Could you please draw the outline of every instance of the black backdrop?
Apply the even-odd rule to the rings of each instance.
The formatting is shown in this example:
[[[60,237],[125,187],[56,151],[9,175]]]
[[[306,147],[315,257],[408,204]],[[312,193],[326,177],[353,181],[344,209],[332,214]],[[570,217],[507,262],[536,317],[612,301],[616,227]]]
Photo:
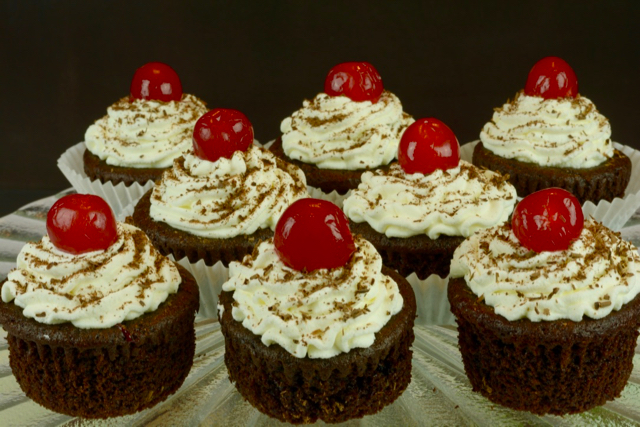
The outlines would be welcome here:
[[[0,216],[27,202],[70,187],[56,165],[57,157],[68,147],[82,140],[87,126],[105,113],[107,106],[128,93],[131,76],[137,67],[152,60],[169,63],[180,74],[185,92],[199,96],[211,106],[241,109],[251,119],[258,140],[265,142],[278,136],[280,121],[321,90],[327,72],[336,63],[361,59],[373,63],[382,75],[385,86],[400,98],[405,110],[416,117],[437,116],[452,128],[462,143],[477,139],[481,126],[491,117],[493,108],[501,105],[524,85],[529,68],[542,56],[561,56],[573,66],[579,80],[581,94],[593,100],[600,111],[611,120],[614,140],[640,149],[636,125],[640,118],[640,1],[594,3],[581,1],[494,2],[316,1],[181,1],[0,1]]]

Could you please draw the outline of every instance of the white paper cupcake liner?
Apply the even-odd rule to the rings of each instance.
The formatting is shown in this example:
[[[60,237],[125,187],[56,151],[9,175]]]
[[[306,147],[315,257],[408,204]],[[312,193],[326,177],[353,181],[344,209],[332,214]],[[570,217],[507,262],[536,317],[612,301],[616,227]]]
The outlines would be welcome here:
[[[198,315],[209,318],[217,318],[217,309],[218,297],[222,290],[222,285],[229,279],[228,269],[220,261],[212,266],[207,266],[202,259],[195,263],[191,263],[186,257],[176,261],[172,254],[167,257],[182,266],[193,275],[198,285],[200,293],[200,305]]]
[[[632,171],[630,181],[627,187],[623,198],[616,198],[611,202],[603,200],[596,205],[592,202],[588,201],[583,205],[583,212],[585,217],[592,217],[614,231],[619,231],[640,207],[640,151],[618,143],[614,143],[614,147],[629,157],[632,163]],[[461,159],[471,162],[473,150],[479,141],[475,140],[460,147],[460,155]]]
[[[117,216],[124,208],[130,204],[134,205],[149,189],[153,187],[154,181],[149,181],[143,185],[136,183],[126,187],[122,182],[115,186],[109,182],[104,184],[99,180],[91,181],[84,171],[84,167],[83,156],[85,148],[84,141],[67,149],[59,158],[57,163],[60,170],[78,193],[98,195],[107,201]]]
[[[337,205],[341,210],[343,207],[343,203],[346,198],[352,193],[350,189],[345,195],[340,195],[337,191],[333,191],[330,193],[325,193],[320,189],[310,186],[306,186],[309,193],[310,197],[329,201]]]
[[[455,318],[451,311],[447,295],[448,277],[444,279],[434,274],[428,277],[424,280],[420,280],[415,273],[405,277],[413,288],[417,304],[417,317],[415,321],[416,325],[455,325]]]

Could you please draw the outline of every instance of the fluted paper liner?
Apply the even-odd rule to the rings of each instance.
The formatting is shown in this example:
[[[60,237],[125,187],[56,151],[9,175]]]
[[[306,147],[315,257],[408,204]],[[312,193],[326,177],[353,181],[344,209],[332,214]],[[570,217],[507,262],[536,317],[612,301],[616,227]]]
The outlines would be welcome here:
[[[614,143],[614,147],[629,157],[632,163],[632,168],[631,177],[623,198],[616,198],[611,202],[602,199],[597,205],[590,201],[583,204],[583,212],[585,217],[592,217],[614,231],[620,231],[630,218],[640,207],[640,151],[618,143]],[[460,158],[471,163],[473,151],[478,142],[477,140],[460,146]]]
[[[90,180],[84,171],[83,155],[85,150],[85,143],[81,142],[67,149],[60,157],[57,163],[60,170],[78,193],[98,195],[108,202],[116,216],[128,205],[134,205],[148,190],[154,186],[154,181],[149,181],[143,185],[136,183],[126,187],[123,182],[114,186],[111,182],[103,183],[99,180]]]
[[[435,274],[431,275],[424,280],[420,280],[415,273],[405,277],[413,289],[416,297],[417,311],[416,325],[455,325],[455,318],[451,312],[447,294],[448,276],[444,279]]]

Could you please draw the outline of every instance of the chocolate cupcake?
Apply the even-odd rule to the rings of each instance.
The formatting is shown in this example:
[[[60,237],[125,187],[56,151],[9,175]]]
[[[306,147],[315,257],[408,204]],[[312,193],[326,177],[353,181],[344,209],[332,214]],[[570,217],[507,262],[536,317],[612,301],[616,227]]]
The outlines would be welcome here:
[[[196,122],[207,110],[205,103],[193,95],[183,94],[179,78],[173,69],[162,63],[148,63],[137,70],[132,80],[130,96],[124,97],[107,109],[107,115],[97,121],[87,129],[85,136],[84,172],[92,180],[98,180],[115,184],[122,182],[128,186],[135,182],[142,184],[159,179],[163,171],[171,167],[174,159],[191,149],[191,143],[193,128]]]
[[[623,197],[631,175],[631,161],[626,155],[612,146],[610,122],[599,113],[592,101],[578,93],[577,79],[571,68],[561,58],[549,57],[538,62],[531,71],[524,91],[518,92],[513,100],[496,109],[491,120],[483,128],[480,134],[480,143],[475,147],[472,160],[475,165],[495,170],[507,175],[521,197],[545,188],[556,187],[572,192],[584,204],[587,200],[596,204],[601,200],[611,201],[617,197]]]
[[[91,248],[87,251],[76,254],[67,251],[79,249],[78,238],[63,235],[62,240],[49,232],[40,242],[26,244],[18,256],[17,266],[2,284],[2,297],[0,303],[0,323],[7,332],[11,369],[18,383],[27,396],[44,407],[63,414],[87,418],[104,418],[129,414],[151,407],[164,400],[181,386],[192,365],[195,348],[194,316],[198,308],[198,287],[190,273],[158,254],[142,231],[128,224],[118,223],[115,227],[116,239],[104,249]],[[74,231],[83,235],[88,228],[81,230],[74,224]],[[94,233],[91,240],[98,241]]]
[[[298,168],[275,157],[270,151],[253,145],[253,130],[242,139],[244,145],[236,147],[233,136],[226,144],[233,145],[227,154],[229,158],[202,150],[202,146],[218,149],[224,146],[225,142],[213,144],[196,140],[193,151],[175,160],[172,168],[165,172],[161,180],[136,204],[131,221],[144,230],[160,251],[165,255],[172,254],[176,260],[186,257],[192,264],[202,259],[209,267],[220,261],[226,266],[233,260],[238,260],[250,252],[259,241],[270,237],[281,214],[293,201],[308,196],[304,175]],[[211,118],[220,114],[241,115],[245,123],[243,132],[247,132],[251,125],[242,113],[232,110],[215,109],[203,116],[196,128],[197,135],[201,125],[211,119],[218,125],[225,122],[231,126],[235,121],[224,117],[220,122]],[[206,135],[214,135],[216,131],[207,131]]]
[[[478,168],[463,160],[459,160],[457,140],[449,128],[437,119],[420,119],[410,126],[402,137],[399,154],[400,162],[394,163],[387,169],[363,173],[361,185],[345,199],[343,208],[350,221],[352,232],[360,234],[373,244],[380,253],[385,265],[397,270],[403,277],[415,273],[422,281],[433,274],[446,278],[454,251],[463,240],[478,230],[508,221],[516,201],[516,190],[498,173]],[[427,152],[432,152],[431,148],[445,143],[445,148],[436,150],[452,154],[446,161],[439,157],[438,162],[419,156],[423,146]],[[446,129],[446,134],[423,137],[435,128]],[[403,153],[411,143],[413,148],[414,161],[408,159]]]
[[[282,421],[294,423],[310,423],[320,419],[331,424],[376,413],[400,396],[411,380],[411,347],[416,306],[413,290],[406,280],[390,269],[383,267],[375,249],[363,239],[357,239],[358,253],[346,266],[338,271],[317,270],[313,273],[301,273],[286,267],[278,260],[270,241],[260,244],[252,257],[247,257],[241,265],[232,263],[229,282],[225,283],[220,299],[219,316],[225,340],[225,360],[230,378],[244,398],[260,411]],[[289,303],[272,301],[272,291],[280,287],[292,290],[284,296],[298,300],[295,310],[285,310]],[[252,306],[249,294],[265,290],[271,308],[262,310]],[[388,299],[391,306],[370,303],[370,309],[364,305],[365,295],[378,294],[380,287],[388,289],[377,297]],[[322,313],[309,311],[311,301],[321,294],[328,311]],[[362,262],[369,264],[367,277],[352,277]],[[313,288],[336,288],[328,293]],[[368,329],[366,334],[355,333],[358,328]],[[349,294],[349,300],[336,299]],[[289,328],[299,329],[300,336]],[[323,321],[323,317],[336,320]],[[305,291],[304,281],[309,284]]]
[[[338,65],[331,70],[325,83],[325,92],[303,102],[303,107],[282,121],[281,128],[282,136],[272,145],[271,150],[278,156],[299,166],[305,174],[309,185],[326,193],[336,192],[342,194],[357,187],[362,172],[387,166],[395,157],[400,137],[407,126],[413,122],[412,117],[403,112],[399,99],[389,91],[383,89],[381,78],[370,63],[345,63]],[[370,89],[364,91],[365,81]]]
[[[514,212],[514,227],[506,224],[479,231],[461,244],[454,254],[448,290],[449,303],[458,323],[459,344],[466,372],[473,388],[493,402],[515,409],[541,414],[565,414],[581,412],[602,404],[619,396],[631,373],[640,320],[640,257],[633,246],[599,223],[590,219],[584,222],[584,228],[574,228],[578,238],[568,237],[574,224],[581,224],[582,214],[576,216],[578,201],[567,203],[567,197],[563,197],[542,207],[538,201]],[[517,220],[525,210],[538,217],[538,225],[528,220],[526,227],[540,227],[545,233],[523,232],[523,222]]]

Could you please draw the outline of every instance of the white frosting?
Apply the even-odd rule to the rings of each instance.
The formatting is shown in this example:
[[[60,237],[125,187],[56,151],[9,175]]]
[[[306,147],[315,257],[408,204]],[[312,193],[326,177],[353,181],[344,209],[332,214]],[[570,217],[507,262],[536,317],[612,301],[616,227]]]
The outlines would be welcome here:
[[[375,335],[403,305],[403,299],[399,292],[396,282],[381,273],[382,261],[380,256],[372,245],[361,237],[355,236],[356,251],[353,257],[345,266],[329,270],[321,269],[309,273],[296,271],[284,265],[275,251],[272,239],[261,243],[254,252],[255,256],[246,256],[242,263],[230,262],[229,279],[223,286],[223,291],[234,291],[233,318],[255,334],[260,336],[265,345],[278,344],[295,357],[329,358],[357,347],[369,347],[375,341]]]
[[[373,168],[390,163],[396,156],[399,143],[402,133],[414,120],[402,111],[402,106],[398,98],[388,91],[384,91],[376,104],[369,101],[356,102],[345,96],[330,96],[321,92],[311,101],[305,100],[301,109],[282,121],[281,126],[283,150],[289,158],[312,164],[324,169],[354,170],[358,169]]]
[[[511,321],[526,318],[533,321],[567,319],[578,322],[585,316],[595,319],[604,317],[614,310],[618,310],[640,292],[640,256],[633,245],[619,238],[619,234],[590,219],[585,221],[585,226],[579,238],[563,251],[535,253],[522,246],[513,233],[509,224],[480,231],[463,242],[455,251],[451,266],[451,277],[464,277],[469,288],[488,305],[494,307],[496,313]]]
[[[97,121],[88,128],[85,134],[85,143],[88,150],[110,165],[122,167],[145,168],[165,168],[170,167],[174,159],[191,149],[194,125],[201,116],[208,111],[204,102],[192,95],[184,94],[182,100],[166,102],[136,99],[131,103],[128,96],[121,99],[107,109],[107,115]]]
[[[520,91],[513,101],[505,103],[502,108],[495,109],[492,120],[485,125],[480,134],[480,140],[487,149],[502,157],[552,167],[588,168],[599,165],[613,155],[614,149],[610,138],[612,130],[607,119],[599,113],[592,102],[588,99],[579,95],[575,98],[546,99],[535,96],[529,96]]]
[[[153,189],[151,200],[150,216],[155,220],[164,222],[177,229],[199,236],[209,238],[226,238],[254,233],[257,229],[270,227],[273,231],[280,216],[289,205],[300,198],[308,197],[305,177],[300,168],[277,159],[270,151],[251,145],[246,152],[236,150],[231,159],[221,158],[215,162],[200,159],[191,152],[176,160],[172,169],[164,172],[162,179]]]
[[[406,174],[398,163],[392,164],[389,169],[363,173],[359,185],[344,202],[343,208],[347,216],[355,222],[366,222],[376,231],[390,237],[409,237],[424,234],[436,240],[441,234],[468,237],[477,230],[505,222],[513,210],[517,196],[515,188],[500,175],[494,172],[477,168],[464,160],[460,160],[459,166],[448,170],[436,170],[430,174],[425,175],[421,173]]]
[[[145,313],[154,311],[171,294],[177,292],[181,279],[178,269],[172,262],[160,255],[143,232],[136,227],[123,223],[117,223],[118,239],[107,249],[76,255],[70,254],[57,249],[45,235],[40,242],[26,243],[17,258],[17,268],[10,272],[1,290],[2,301],[7,302],[15,300],[16,305],[23,308],[23,314],[41,323],[50,324],[69,322],[80,328],[108,328],[124,321],[134,319]]]

